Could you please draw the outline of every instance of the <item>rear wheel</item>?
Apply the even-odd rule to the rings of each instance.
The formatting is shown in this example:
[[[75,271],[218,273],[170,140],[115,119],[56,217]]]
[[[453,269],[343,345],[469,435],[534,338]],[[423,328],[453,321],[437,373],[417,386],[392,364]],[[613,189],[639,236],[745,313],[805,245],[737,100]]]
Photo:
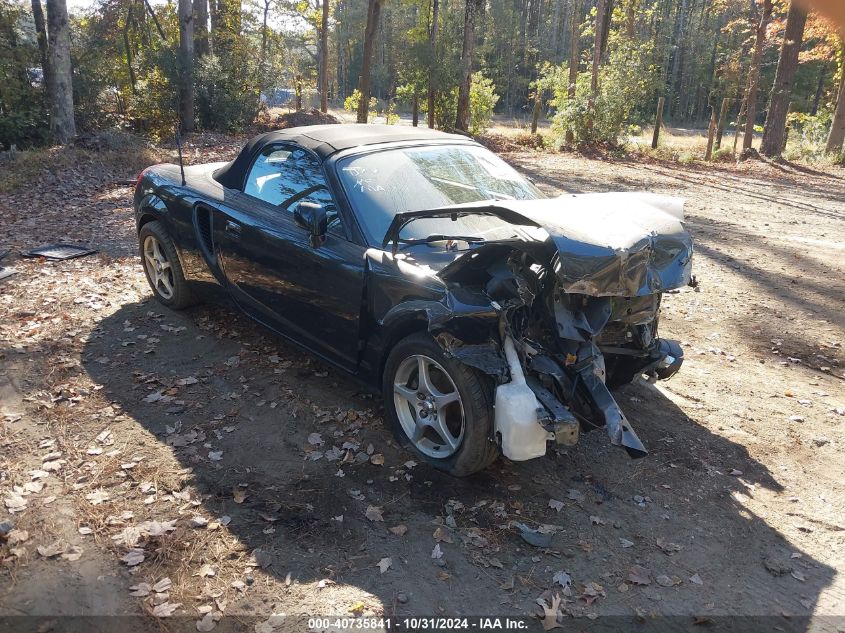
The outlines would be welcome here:
[[[493,428],[492,381],[485,375],[446,355],[428,333],[418,333],[403,339],[392,349],[385,366],[383,388],[386,416],[398,440],[435,467],[456,476],[465,476],[484,469],[497,458],[499,451],[494,439]]]
[[[148,281],[157,300],[169,308],[177,310],[187,307],[195,302],[190,286],[185,277],[173,241],[162,224],[156,220],[143,225],[139,233],[139,244],[143,267]]]

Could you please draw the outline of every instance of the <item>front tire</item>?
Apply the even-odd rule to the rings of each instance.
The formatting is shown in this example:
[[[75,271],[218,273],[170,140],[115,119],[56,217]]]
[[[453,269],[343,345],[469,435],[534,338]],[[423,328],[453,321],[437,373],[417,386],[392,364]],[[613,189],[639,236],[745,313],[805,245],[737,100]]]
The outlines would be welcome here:
[[[493,423],[493,387],[491,379],[477,370],[466,366],[456,359],[448,357],[428,333],[416,333],[402,340],[391,350],[386,363],[383,378],[383,389],[386,418],[398,441],[436,468],[455,476],[466,476],[484,469],[498,457],[499,450],[494,438]]]
[[[153,221],[143,225],[139,232],[139,245],[143,268],[149,284],[157,300],[164,305],[176,311],[192,305],[195,301],[190,285],[185,278],[173,241],[162,223],[158,221]]]

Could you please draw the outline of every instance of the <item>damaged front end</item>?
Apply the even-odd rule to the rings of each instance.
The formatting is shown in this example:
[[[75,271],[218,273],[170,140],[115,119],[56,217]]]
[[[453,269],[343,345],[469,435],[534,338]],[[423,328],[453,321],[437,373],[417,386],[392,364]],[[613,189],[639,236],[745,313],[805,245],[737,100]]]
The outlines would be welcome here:
[[[429,329],[446,352],[491,376],[496,383],[495,433],[505,456],[515,461],[545,455],[548,440],[564,446],[576,444],[582,431],[605,427],[612,444],[623,447],[634,458],[648,453],[610,391],[644,374],[655,380],[673,376],[683,363],[683,353],[677,342],[658,338],[658,323],[662,293],[691,283],[692,240],[683,227],[682,200],[644,194],[592,194],[531,201],[501,201],[398,215],[384,241],[398,243],[401,227],[419,217],[454,217],[477,213],[491,215],[528,228],[536,238],[486,242],[461,254],[437,273],[448,289],[442,302],[423,302]]]

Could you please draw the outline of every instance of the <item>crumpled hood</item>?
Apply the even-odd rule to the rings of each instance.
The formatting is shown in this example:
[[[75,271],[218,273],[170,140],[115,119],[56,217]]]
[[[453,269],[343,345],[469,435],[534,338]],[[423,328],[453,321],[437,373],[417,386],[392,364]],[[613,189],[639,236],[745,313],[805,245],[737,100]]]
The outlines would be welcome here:
[[[683,226],[683,199],[648,193],[624,192],[592,194],[566,195],[551,199],[500,201],[454,207],[462,211],[477,207],[495,215],[498,208],[506,220],[514,222],[517,216],[545,230],[558,255],[558,264],[555,271],[564,292],[600,296],[643,296],[662,292],[687,285],[691,279],[692,238]],[[492,243],[472,249],[440,271],[440,277],[456,279],[455,273],[486,248],[496,246]]]

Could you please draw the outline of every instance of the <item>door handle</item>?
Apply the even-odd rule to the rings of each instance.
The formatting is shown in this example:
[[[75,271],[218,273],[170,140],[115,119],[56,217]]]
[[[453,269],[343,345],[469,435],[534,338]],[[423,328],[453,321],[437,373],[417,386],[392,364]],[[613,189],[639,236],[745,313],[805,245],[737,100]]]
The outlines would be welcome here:
[[[225,232],[236,238],[241,236],[241,225],[230,220],[226,222],[224,228]]]

